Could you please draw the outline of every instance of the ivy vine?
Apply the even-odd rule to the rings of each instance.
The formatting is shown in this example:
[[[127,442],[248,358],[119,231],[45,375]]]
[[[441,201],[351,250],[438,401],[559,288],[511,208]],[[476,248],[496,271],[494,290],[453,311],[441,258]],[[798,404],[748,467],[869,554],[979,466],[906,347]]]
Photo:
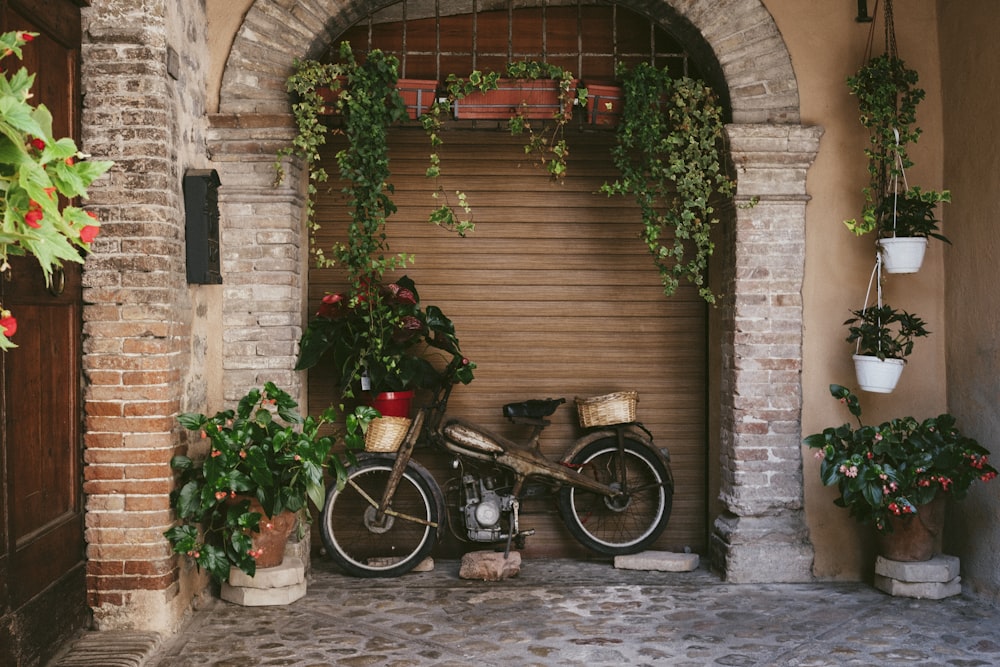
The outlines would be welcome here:
[[[715,94],[705,83],[688,77],[674,78],[665,70],[643,63],[631,70],[620,68],[618,74],[623,83],[624,98],[622,119],[617,129],[617,144],[612,150],[612,159],[620,174],[618,179],[602,186],[601,191],[608,195],[630,195],[640,207],[643,225],[642,237],[659,271],[665,295],[674,295],[682,278],[698,287],[699,295],[710,304],[715,302],[716,296],[704,282],[708,261],[714,250],[711,234],[712,226],[720,221],[712,201],[715,196],[730,197],[736,188],[724,169],[722,111]],[[673,238],[665,238],[671,230]]]

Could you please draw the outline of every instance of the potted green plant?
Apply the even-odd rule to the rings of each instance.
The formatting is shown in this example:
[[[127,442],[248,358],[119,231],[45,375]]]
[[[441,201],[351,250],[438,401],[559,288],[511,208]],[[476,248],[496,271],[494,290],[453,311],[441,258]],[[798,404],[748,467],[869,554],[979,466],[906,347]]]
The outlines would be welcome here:
[[[846,220],[845,225],[856,234],[861,235],[874,231],[878,234],[877,244],[885,260],[885,269],[891,273],[910,273],[918,270],[922,260],[928,237],[948,241],[937,232],[934,209],[938,203],[951,201],[949,191],[938,192],[907,186],[905,170],[913,165],[908,155],[908,146],[919,138],[922,129],[915,126],[917,105],[925,96],[925,91],[917,86],[919,75],[894,54],[887,53],[870,59],[847,81],[851,93],[857,97],[862,125],[870,130],[870,145],[864,150],[868,163],[869,183],[864,190],[866,202],[861,218]]]
[[[484,119],[507,120],[512,135],[528,134],[528,142],[524,148],[526,154],[537,156],[552,178],[559,180],[565,176],[569,151],[563,130],[572,118],[575,105],[586,105],[586,94],[572,73],[558,66],[538,61],[516,61],[507,64],[503,77],[499,73],[474,71],[465,80],[451,74],[445,81],[446,101],[457,120]],[[537,126],[532,120],[550,121],[547,125]]]
[[[894,389],[902,372],[906,359],[912,352],[915,338],[930,335],[922,319],[908,312],[895,309],[886,303],[851,312],[854,316],[843,323],[848,326],[849,335],[846,340],[857,347],[853,358],[859,384],[862,390],[879,393],[889,393]]]
[[[164,533],[175,552],[187,556],[218,581],[227,581],[233,565],[252,577],[258,568],[280,564],[286,542],[299,514],[309,521],[309,500],[322,509],[325,497],[324,469],[332,464],[337,485],[346,478],[343,461],[331,454],[334,438],[319,431],[336,417],[331,407],[318,419],[301,417],[291,396],[269,381],[262,389],[252,389],[239,402],[236,410],[221,411],[211,417],[196,413],[183,413],[178,420],[188,430],[198,432],[210,443],[208,451],[200,462],[188,455],[174,455],[170,466],[180,474],[179,486],[171,495],[171,506],[177,514],[178,524]],[[359,407],[347,417],[344,437],[348,459],[363,446],[363,431],[376,412],[369,407]]]
[[[974,481],[989,481],[997,476],[997,470],[989,464],[989,452],[975,440],[962,434],[957,427],[955,418],[948,413],[920,421],[912,417],[896,418],[875,426],[862,423],[859,399],[843,386],[831,384],[829,388],[832,396],[845,404],[858,423],[857,429],[847,423],[807,436],[803,443],[817,450],[816,456],[821,459],[820,478],[825,485],[838,487],[840,495],[834,502],[837,506],[847,508],[859,522],[872,525],[882,535],[915,530],[932,536],[941,530],[921,524],[929,518],[922,515],[940,514],[940,505],[949,498],[962,499]],[[893,560],[925,560],[933,556],[933,543],[923,542],[917,550],[909,554],[890,551],[882,554]],[[890,548],[892,541],[884,540],[884,549]],[[937,507],[931,504],[936,499],[940,499]]]
[[[328,354],[332,366],[335,383],[346,397],[355,397],[360,389],[376,399],[383,393],[411,395],[414,389],[436,387],[442,378],[440,372],[428,358],[435,350],[443,353],[449,362],[463,358],[453,324],[437,306],[422,307],[413,281],[404,275],[395,282],[366,285],[362,292],[353,295],[329,294],[325,296],[315,317],[311,319],[301,339],[296,370],[312,369]],[[387,409],[389,397],[384,397],[376,406],[383,415],[408,417],[407,405],[397,412]],[[468,384],[473,378],[474,363],[462,364],[458,379]]]
[[[949,240],[939,232],[936,211],[938,203],[951,201],[950,192],[923,191],[920,187],[913,187],[897,195],[885,198],[875,210],[877,229],[880,237],[878,243],[883,265],[888,273],[915,273],[921,267],[929,236],[950,244]]]
[[[86,199],[88,187],[114,164],[108,161],[85,160],[72,139],[53,137],[52,116],[46,106],[30,104],[35,76],[22,67],[18,69],[4,67],[0,77],[2,100],[0,107],[0,274],[10,270],[9,257],[31,255],[37,259],[47,284],[51,284],[53,272],[66,261],[82,263],[101,229],[96,215],[77,206],[62,204],[75,199]],[[37,33],[17,31],[0,34],[0,58],[9,56],[22,57],[22,47],[34,39]],[[11,312],[0,306],[0,350],[16,347],[9,339],[17,331],[17,321]]]
[[[722,110],[713,91],[704,83],[688,77],[673,78],[666,69],[642,63],[630,70],[622,66],[618,72],[624,91],[622,115],[616,131],[617,144],[612,151],[612,159],[621,176],[612,183],[605,183],[601,189],[606,195],[630,195],[640,208],[643,226],[642,236],[659,271],[665,295],[672,296],[683,278],[698,287],[700,296],[712,304],[716,297],[704,283],[708,260],[715,248],[711,238],[712,228],[719,220],[714,203],[716,197],[730,197],[734,191],[734,184],[727,174],[724,159]]]

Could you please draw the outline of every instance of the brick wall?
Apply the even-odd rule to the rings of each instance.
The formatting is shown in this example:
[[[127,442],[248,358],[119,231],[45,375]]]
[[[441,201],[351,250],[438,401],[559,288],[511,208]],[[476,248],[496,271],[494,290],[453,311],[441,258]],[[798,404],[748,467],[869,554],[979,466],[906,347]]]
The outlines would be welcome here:
[[[175,593],[177,563],[161,533],[173,523],[168,494],[174,486],[169,461],[178,448],[177,414],[185,404],[183,388],[189,371],[191,311],[185,277],[183,198],[180,179],[188,156],[195,153],[197,119],[205,112],[183,88],[202,90],[205,82],[192,75],[180,82],[167,69],[171,32],[195,18],[179,19],[177,2],[162,0],[96,0],[84,12],[82,72],[84,100],[82,149],[116,163],[109,176],[94,184],[89,205],[100,217],[104,226],[84,271],[85,479],[89,603],[99,627],[163,627],[164,603]]]

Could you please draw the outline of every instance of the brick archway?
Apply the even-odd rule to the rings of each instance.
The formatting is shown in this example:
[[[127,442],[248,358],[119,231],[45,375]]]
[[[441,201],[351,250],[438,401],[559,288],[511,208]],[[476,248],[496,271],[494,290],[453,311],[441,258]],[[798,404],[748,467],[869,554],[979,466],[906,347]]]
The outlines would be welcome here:
[[[686,21],[712,51],[730,94],[733,122],[728,128],[731,156],[738,174],[738,204],[756,200],[755,206],[739,206],[727,242],[723,291],[728,295],[720,309],[720,384],[721,498],[726,509],[715,523],[711,540],[712,560],[730,581],[742,582],[804,581],[811,578],[812,552],[804,522],[801,446],[802,283],[804,274],[805,177],[818,149],[821,129],[800,126],[798,91],[788,51],[769,12],[759,0],[623,0],[619,3],[672,26]],[[213,116],[208,145],[224,184],[220,197],[224,232],[223,271],[260,271],[253,296],[226,292],[223,317],[227,327],[224,382],[227,400],[235,400],[243,389],[256,381],[262,363],[255,341],[276,351],[267,357],[267,373],[295,388],[302,381],[291,371],[298,332],[289,322],[301,322],[305,296],[304,234],[301,223],[305,197],[294,169],[281,188],[273,188],[273,156],[293,135],[285,83],[295,58],[319,56],[334,36],[387,3],[368,0],[339,2],[335,0],[255,0],[232,46],[222,82],[219,115]],[[299,249],[297,260],[289,256],[289,247]]]

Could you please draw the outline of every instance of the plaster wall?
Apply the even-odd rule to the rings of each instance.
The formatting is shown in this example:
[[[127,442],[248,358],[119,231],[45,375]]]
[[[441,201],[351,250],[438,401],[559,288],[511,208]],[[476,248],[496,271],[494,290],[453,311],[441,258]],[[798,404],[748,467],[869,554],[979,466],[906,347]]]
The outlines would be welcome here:
[[[806,267],[803,291],[804,316],[802,436],[854,419],[827,392],[830,382],[857,388],[843,321],[862,306],[875,258],[873,237],[854,237],[840,221],[860,215],[867,175],[863,150],[869,138],[858,120],[856,101],[849,93],[845,81],[863,62],[872,24],[856,23],[856,3],[804,3],[793,0],[765,0],[789,49],[799,87],[803,125],[821,125],[825,131],[818,156],[807,176],[807,190],[812,198],[806,212]],[[946,325],[943,282],[944,244],[931,242],[923,268],[918,274],[889,276],[884,283],[884,301],[925,318],[932,335],[917,342],[896,391],[887,395],[859,392],[866,424],[909,414],[922,419],[946,411],[945,355]],[[920,84],[928,93],[918,110],[918,124],[925,132],[910,154],[915,164],[907,173],[910,183],[934,190],[943,187],[942,110],[936,27],[936,6],[934,0],[918,0],[894,5],[898,54],[920,74]],[[870,577],[874,559],[870,531],[850,518],[847,511],[834,506],[835,489],[821,486],[818,462],[807,448],[803,453],[807,524],[815,551],[814,574],[820,578],[855,579]],[[880,17],[874,23],[874,54],[883,52],[884,27]],[[945,225],[955,212],[947,207],[939,214]]]
[[[806,207],[805,279],[802,295],[804,331],[802,362],[802,435],[848,421],[848,415],[826,390],[831,381],[853,387],[855,381],[843,323],[851,309],[861,308],[875,256],[872,237],[855,238],[840,222],[860,213],[866,174],[863,152],[867,137],[858,120],[855,100],[848,94],[844,80],[863,62],[871,25],[855,23],[855,3],[804,3],[797,0],[763,0],[789,50],[798,87],[802,126],[822,126],[825,132],[816,161],[808,173],[807,190],[812,199]],[[934,335],[918,342],[897,391],[890,395],[861,394],[867,422],[906,414],[922,417],[945,410],[945,333],[943,273],[944,253],[941,244],[931,244],[924,269],[917,275],[894,277],[886,284],[885,301],[923,316]],[[935,0],[913,0],[897,7],[895,21],[900,55],[921,74],[921,84],[929,93],[920,108],[919,121],[925,135],[910,153],[916,166],[908,172],[911,182],[927,188],[941,188],[943,149]],[[868,575],[873,560],[866,530],[854,524],[845,511],[833,506],[834,493],[818,483],[818,464],[807,450],[803,453],[806,509],[810,539],[815,547],[814,575],[823,578],[857,579]],[[210,111],[216,110],[231,45],[253,0],[206,0],[210,57],[208,65],[207,98]],[[875,51],[880,52],[883,42],[882,23],[875,23]],[[945,225],[952,211],[943,211]]]
[[[943,0],[938,2],[944,107],[943,120],[945,182],[952,191],[954,202],[949,208],[945,233],[955,244],[945,252],[945,283],[947,314],[952,329],[947,344],[948,405],[965,432],[996,454],[1000,451],[1000,334],[1000,296],[990,278],[1000,260],[1000,239],[995,228],[1000,211],[1000,163],[996,135],[995,110],[1000,101],[1000,70],[997,66],[995,40],[999,12],[993,0],[970,0],[957,7]],[[1000,600],[1000,487],[995,483],[974,485],[965,501],[951,507],[946,538],[954,553],[962,558],[962,582],[978,594]]]

